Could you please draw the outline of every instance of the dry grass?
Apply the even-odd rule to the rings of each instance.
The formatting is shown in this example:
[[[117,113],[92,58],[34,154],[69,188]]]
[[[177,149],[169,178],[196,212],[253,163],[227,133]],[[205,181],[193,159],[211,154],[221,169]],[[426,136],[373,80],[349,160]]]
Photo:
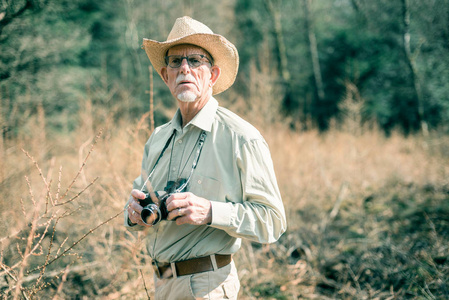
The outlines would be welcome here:
[[[258,289],[262,297],[312,299],[317,298],[358,299],[413,298],[444,299],[449,295],[448,276],[448,263],[444,257],[448,257],[449,193],[449,166],[448,137],[436,135],[426,138],[416,136],[407,138],[397,134],[388,138],[377,131],[368,131],[360,136],[334,130],[322,135],[316,132],[292,133],[276,127],[265,131],[275,163],[278,179],[286,206],[289,225],[288,233],[281,239],[281,243],[258,251],[259,270],[269,270],[257,286],[250,282],[250,277],[243,276],[251,287],[246,290],[249,299]],[[272,270],[279,270],[274,277]],[[259,262],[269,262],[262,266]]]
[[[236,259],[242,284],[241,299],[271,298],[282,299],[395,299],[409,298],[443,299],[448,297],[449,253],[449,138],[435,133],[428,137],[413,136],[406,138],[398,134],[387,137],[375,130],[352,134],[334,129],[322,135],[314,131],[294,133],[277,122],[259,126],[270,146],[287,213],[289,228],[278,243],[271,245],[259,245],[245,242]],[[65,135],[54,135],[47,132],[42,112],[29,120],[28,126],[15,137],[1,140],[1,185],[1,266],[0,289],[2,297],[57,299],[73,298],[144,299],[153,291],[152,272],[144,244],[144,233],[132,234],[123,229],[121,213],[131,187],[131,182],[139,173],[143,145],[150,132],[146,118],[137,124],[122,123],[116,124],[105,114],[92,108],[87,101],[86,110],[79,115],[85,124],[75,132]],[[66,191],[68,203],[58,206],[51,203]],[[91,147],[101,127],[102,133],[91,152]],[[30,154],[28,158],[22,148]]]

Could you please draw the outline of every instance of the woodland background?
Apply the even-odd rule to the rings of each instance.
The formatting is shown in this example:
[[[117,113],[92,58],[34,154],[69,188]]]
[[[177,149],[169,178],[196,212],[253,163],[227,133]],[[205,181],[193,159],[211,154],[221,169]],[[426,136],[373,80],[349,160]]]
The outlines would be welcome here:
[[[243,248],[235,257],[242,283],[241,299],[448,299],[449,292],[449,0],[267,0],[181,1],[103,0],[0,0],[0,244],[0,293],[3,298],[48,299],[142,299],[152,297],[153,287],[150,260],[145,250],[144,233],[132,234],[123,229],[121,211],[130,191],[132,180],[139,175],[143,146],[154,127],[170,120],[177,106],[141,48],[142,38],[165,40],[176,18],[188,15],[208,25],[214,32],[224,35],[237,46],[240,56],[239,74],[233,87],[217,97],[221,105],[233,110],[256,126],[269,143],[288,218],[289,229],[277,244],[263,245],[244,242]]]

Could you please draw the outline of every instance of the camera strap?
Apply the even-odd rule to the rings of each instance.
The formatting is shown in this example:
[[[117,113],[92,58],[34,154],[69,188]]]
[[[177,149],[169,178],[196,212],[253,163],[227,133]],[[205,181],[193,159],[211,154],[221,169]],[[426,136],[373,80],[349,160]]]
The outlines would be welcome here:
[[[176,134],[176,130],[175,129],[167,141],[162,150],[151,171],[149,175],[147,177],[140,190],[143,191],[144,188],[151,177],[152,176],[159,161],[161,159],[169,145],[171,141],[175,135]],[[148,192],[150,192],[149,190]]]
[[[176,188],[175,193],[178,193],[184,190],[188,184],[191,178],[193,173],[197,166],[202,150],[206,137],[206,132],[203,130],[200,134],[197,144],[198,144],[198,148],[197,150],[195,159],[193,161],[192,168],[190,172],[189,176],[185,182],[177,189]]]
[[[186,187],[190,180],[194,171],[196,168],[205,142],[206,136],[206,131],[203,130],[200,134],[197,141],[198,148],[197,149],[195,158],[193,161],[192,168],[190,172],[189,176],[187,179],[180,187],[175,190],[175,193],[178,193],[182,191]],[[164,154],[164,153],[169,146],[173,138],[176,134],[176,130],[174,130],[172,134],[167,141],[162,150],[152,169],[150,173],[143,184],[141,188],[141,192],[142,191],[153,174],[157,165]]]

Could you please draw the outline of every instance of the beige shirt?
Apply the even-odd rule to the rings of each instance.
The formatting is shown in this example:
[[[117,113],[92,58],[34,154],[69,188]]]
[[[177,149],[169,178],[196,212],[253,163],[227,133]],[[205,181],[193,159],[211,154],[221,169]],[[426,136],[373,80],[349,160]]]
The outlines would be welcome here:
[[[158,163],[150,180],[155,191],[162,191],[169,180],[189,177],[197,149],[197,140],[203,129],[207,134],[198,164],[189,182],[187,191],[212,201],[212,221],[210,225],[178,225],[171,221],[163,221],[148,229],[147,244],[148,250],[152,258],[160,262],[172,262],[214,254],[233,254],[241,247],[241,238],[262,243],[273,243],[285,232],[287,226],[284,208],[277,183],[269,150],[267,144],[261,135],[253,126],[225,108],[220,107],[215,99],[211,98],[199,113],[183,129],[181,125],[181,115],[179,109],[171,121],[155,129],[145,146],[142,164],[142,175],[134,181],[133,188],[140,190],[147,176],[153,168],[165,144],[175,130],[176,134]],[[129,226],[127,212],[125,208],[125,225],[131,230],[141,230],[145,228],[139,225]]]

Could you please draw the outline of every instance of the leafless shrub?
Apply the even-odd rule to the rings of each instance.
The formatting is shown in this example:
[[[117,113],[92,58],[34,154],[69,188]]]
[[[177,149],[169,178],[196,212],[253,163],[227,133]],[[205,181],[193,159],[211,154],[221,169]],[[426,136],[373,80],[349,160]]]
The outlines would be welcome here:
[[[74,201],[96,182],[98,178],[95,179],[75,194],[69,197],[79,176],[82,172],[91,153],[102,132],[100,132],[96,138],[77,173],[64,192],[61,192],[61,186],[62,168],[60,168],[56,191],[52,191],[52,181],[45,176],[37,161],[26,151],[22,150],[33,164],[38,173],[45,192],[41,195],[36,195],[29,177],[24,176],[28,187],[28,199],[20,199],[21,207],[21,215],[17,219],[14,230],[10,230],[7,235],[0,238],[2,249],[0,260],[0,266],[2,270],[0,274],[4,279],[0,284],[4,296],[13,296],[15,300],[21,297],[27,299],[34,298],[38,293],[50,286],[50,281],[60,277],[67,278],[67,273],[71,271],[75,262],[81,256],[76,251],[77,246],[90,234],[122,213],[122,211],[94,226],[80,237],[74,238],[69,238],[70,233],[63,233],[58,229],[60,221],[75,217],[82,207],[74,204]],[[59,282],[58,291],[62,289],[64,280]],[[55,264],[61,260],[65,261],[61,264]]]

